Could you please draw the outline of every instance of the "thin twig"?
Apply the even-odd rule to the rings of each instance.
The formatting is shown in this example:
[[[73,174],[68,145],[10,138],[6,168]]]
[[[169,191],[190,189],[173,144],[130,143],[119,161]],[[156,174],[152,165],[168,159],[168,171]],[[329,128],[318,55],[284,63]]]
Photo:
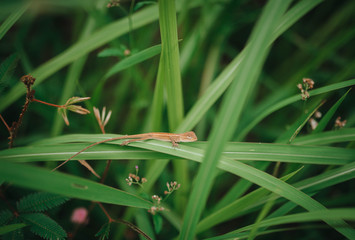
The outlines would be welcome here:
[[[146,239],[151,240],[151,238],[145,233],[143,231],[133,224],[129,222],[122,219],[115,219],[111,218],[107,211],[106,210],[100,202],[97,202],[97,203],[101,208],[109,220],[109,222],[114,222],[121,223],[127,226],[138,233],[145,237]]]
[[[46,105],[52,106],[58,108],[65,108],[67,107],[63,105],[59,105],[46,102],[33,98],[32,101],[38,102]]]
[[[10,128],[4,119],[0,113],[0,118],[9,132],[10,134],[11,130]]]

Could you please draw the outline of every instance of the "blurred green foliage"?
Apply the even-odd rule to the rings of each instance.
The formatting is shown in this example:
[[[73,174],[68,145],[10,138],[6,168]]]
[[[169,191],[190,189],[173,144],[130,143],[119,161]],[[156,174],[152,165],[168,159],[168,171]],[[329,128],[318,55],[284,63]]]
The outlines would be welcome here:
[[[108,0],[72,1],[47,1],[43,0],[17,1],[5,0],[0,5],[0,114],[9,125],[17,119],[24,103],[26,88],[19,80],[23,75],[30,74],[37,78],[34,87],[36,99],[62,105],[72,96],[92,97],[83,104],[92,112],[92,106],[112,110],[112,116],[105,129],[107,133],[132,134],[154,131],[195,130],[199,140],[210,140],[212,129],[224,129],[215,125],[229,85],[237,76],[230,68],[238,66],[237,55],[251,52],[244,49],[267,1],[255,0],[240,0],[176,1],[178,40],[168,34],[164,40],[175,39],[179,46],[180,60],[171,56],[173,51],[164,52],[164,41],[161,37],[159,21],[168,21],[169,16],[159,18],[157,1],[120,1],[118,6],[108,8]],[[341,155],[354,146],[355,96],[352,90],[344,97],[355,79],[355,17],[355,2],[350,0],[313,1],[308,11],[273,42],[277,32],[284,26],[282,20],[269,39],[259,39],[263,45],[273,44],[254,58],[261,62],[266,57],[263,67],[246,68],[250,72],[243,75],[251,78],[255,70],[256,80],[240,92],[246,95],[244,103],[235,102],[234,108],[241,113],[235,120],[236,126],[230,129],[230,141],[275,143],[285,143],[318,104],[327,100],[318,110],[324,115],[333,107],[321,127],[328,133],[312,134],[311,124],[306,123],[294,141],[303,145],[326,145],[337,147]],[[227,172],[226,166],[217,175],[202,216],[204,227],[197,225],[197,239],[217,236],[255,222],[263,204],[239,210],[224,222],[213,215],[239,197],[257,188],[248,181]],[[31,153],[31,147],[25,147],[38,141],[66,134],[87,134],[102,133],[93,114],[88,115],[68,114],[70,125],[66,126],[56,108],[32,102],[15,139],[15,147],[25,146],[8,154]],[[184,165],[171,164],[164,160],[158,163],[138,161],[143,173],[152,174],[152,192],[162,192],[166,182],[176,179],[187,182],[177,201],[168,200],[172,212],[164,213],[163,227],[155,239],[171,239],[179,235],[185,208],[190,196],[199,165],[191,161]],[[354,207],[354,181],[346,173],[353,174],[354,168],[352,162],[342,162],[342,166],[306,164],[304,169],[291,178],[290,183],[301,183],[325,173],[336,177],[341,168],[344,177],[319,188],[315,199],[327,207]],[[257,238],[290,239],[337,239],[341,235],[323,223],[308,227],[304,225],[291,233],[283,231]],[[111,213],[135,223],[145,231],[154,235],[153,219],[143,211],[136,211],[117,205],[108,208]],[[112,165],[106,184],[139,194],[127,187],[124,180],[137,162],[116,161]],[[92,239],[106,221],[99,208],[94,208],[90,224],[80,229],[74,239]],[[70,213],[76,206],[90,206],[88,201],[72,200],[69,207],[53,213],[54,218],[65,217],[58,223],[69,232],[73,227],[69,220]],[[302,83],[302,78],[312,78],[315,83],[314,90],[310,90],[310,99],[302,102],[297,84]],[[287,157],[279,170],[280,177],[298,170],[305,163]],[[73,175],[95,179],[78,164],[69,162],[64,169]],[[15,202],[27,194],[28,190],[10,186],[8,197]],[[122,239],[125,225],[110,225],[112,239]],[[7,149],[8,130],[1,122],[0,133],[0,149]],[[44,151],[59,152],[73,151],[69,140],[62,139],[63,149],[44,147]],[[275,168],[262,162],[247,163],[271,175]],[[338,116],[347,120],[345,128],[336,132],[334,124]],[[162,152],[198,162],[193,156],[194,149],[187,149],[186,155]],[[54,160],[65,160],[65,156],[49,158],[44,167],[55,168]],[[104,172],[105,160],[92,165],[99,172]],[[181,71],[170,80],[169,64]],[[207,88],[220,79],[224,81],[225,89],[217,87]],[[125,231],[125,239],[136,239],[132,232]],[[298,5],[308,1],[292,1],[289,10]],[[286,200],[275,200],[273,211]],[[114,150],[115,146],[96,148],[100,151]],[[142,159],[142,155],[133,154],[127,159]],[[75,135],[72,139],[85,143],[83,138]],[[306,153],[317,155],[314,147]],[[293,213],[299,212],[303,208],[296,207]],[[272,151],[278,146],[270,144]],[[34,148],[33,153],[38,154],[38,148]],[[311,196],[316,190],[306,192]],[[324,86],[324,92],[317,93]],[[162,151],[158,148],[151,151]]]

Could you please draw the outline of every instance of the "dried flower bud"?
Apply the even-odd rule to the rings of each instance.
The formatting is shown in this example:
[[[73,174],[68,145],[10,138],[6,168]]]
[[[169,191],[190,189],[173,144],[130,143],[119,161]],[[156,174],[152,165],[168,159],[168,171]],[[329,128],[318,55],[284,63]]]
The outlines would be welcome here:
[[[315,130],[318,125],[318,123],[314,118],[310,118],[309,120],[309,124],[310,124],[312,130]]]
[[[322,113],[320,111],[316,111],[314,115],[316,118],[321,118],[322,117]]]

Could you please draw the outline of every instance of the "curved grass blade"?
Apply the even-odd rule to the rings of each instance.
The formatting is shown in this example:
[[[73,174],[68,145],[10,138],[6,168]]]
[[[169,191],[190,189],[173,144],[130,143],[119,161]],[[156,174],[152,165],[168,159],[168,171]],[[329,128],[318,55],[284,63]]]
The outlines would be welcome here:
[[[62,68],[73,61],[81,57],[95,49],[120,36],[127,33],[129,30],[128,18],[125,18],[114,22],[93,33],[90,37],[80,40],[65,51],[43,64],[33,71],[32,74],[36,79],[36,85],[37,85]],[[150,6],[132,15],[133,29],[136,29],[157,20],[158,16],[158,10],[156,6]],[[26,92],[21,82],[12,88],[9,92],[0,98],[0,112]]]
[[[219,224],[224,221],[227,221],[237,217],[245,215],[249,209],[261,206],[267,202],[270,198],[262,198],[268,191],[264,189],[258,189],[250,193],[219,209],[203,219],[199,224],[198,227],[199,232]],[[355,176],[354,165],[355,167],[355,162],[329,171],[321,174],[317,176],[306,179],[294,184],[294,186],[306,193],[313,193],[331,186],[353,179]],[[288,202],[281,207],[269,216],[270,217],[280,216],[287,213],[298,205],[292,202]],[[271,198],[272,201],[277,200],[278,196],[277,198]],[[240,210],[238,213],[238,209]]]
[[[334,143],[346,142],[355,141],[355,128],[343,128],[343,129],[331,131],[321,132],[323,133],[312,134],[305,136],[301,136],[296,138],[292,143],[293,144],[308,145],[326,145]]]
[[[41,191],[49,192],[65,196],[87,200],[126,206],[129,206],[141,208],[150,208],[151,203],[143,199],[129,193],[120,190],[78,177],[65,174],[58,172],[52,172],[48,170],[23,164],[13,163],[6,161],[1,161],[0,174],[0,179],[12,183],[16,185]]]
[[[195,104],[188,113],[181,124],[179,125],[178,132],[182,132],[187,131],[193,128],[200,120],[208,110],[219,98],[225,91],[231,83],[235,76],[236,72],[239,68],[241,62],[245,56],[246,47],[237,57],[233,59],[233,60],[214,81],[208,88],[205,93]],[[304,0],[304,1],[299,2],[291,9],[286,13],[284,15],[280,21],[280,24],[276,28],[268,44],[270,45],[285,31],[302,17],[316,6],[321,2],[321,0],[311,1]]]
[[[30,3],[24,3],[19,9],[15,11],[1,24],[0,29],[0,40],[2,39],[7,32],[16,22],[24,13],[29,7],[30,5]]]
[[[319,122],[317,126],[312,133],[313,134],[319,133],[323,131],[329,122],[331,118],[332,118],[336,111],[343,101],[351,89],[349,89],[329,110]]]
[[[277,217],[270,219],[264,220],[258,223],[260,227],[269,227],[282,224],[307,222],[314,221],[319,221],[325,219],[329,220],[333,220],[341,218],[346,220],[353,221],[355,220],[355,208],[348,208],[344,209],[334,209],[324,210],[309,212],[293,214],[287,216]],[[220,236],[212,238],[207,239],[213,240],[222,239],[226,239],[239,237],[238,233],[249,230],[255,225],[251,225],[239,229],[230,233]]]
[[[27,224],[21,223],[17,223],[15,224],[5,225],[0,227],[0,235],[4,235],[5,234],[27,226]]]
[[[323,147],[260,143],[227,143],[223,153],[224,156],[234,160],[253,161],[273,161],[310,164],[341,165],[349,163],[355,160],[355,149],[349,149],[330,147]],[[75,135],[66,135],[41,141],[32,146],[12,148],[0,151],[0,160],[5,160],[17,162],[50,161],[66,160],[73,155],[90,144],[108,138],[121,136],[110,134],[79,134]],[[80,154],[79,158],[88,160],[99,159],[174,159],[179,157],[175,155],[176,151],[189,151],[182,148],[189,146],[201,150],[205,150],[207,146],[207,142],[184,143],[180,144],[181,148],[175,149],[170,148],[170,151],[166,154],[139,148],[133,148],[129,146],[118,146],[122,141],[112,141],[105,144],[101,144],[87,150]],[[152,140],[139,144],[148,145],[158,143],[160,141]],[[189,154],[194,154],[194,152],[186,152]],[[167,143],[168,146],[172,144]]]
[[[233,133],[238,122],[248,96],[254,88],[269,49],[269,44],[272,38],[271,34],[275,28],[281,17],[286,10],[290,1],[286,1],[270,0],[264,8],[261,16],[253,30],[249,42],[249,47],[246,51],[245,57],[241,64],[235,80],[226,94],[216,120],[212,128],[204,159],[198,171],[185,213],[182,229],[180,235],[180,239],[190,239],[194,237],[196,231],[196,227],[201,214],[204,207],[215,176],[215,168],[221,155],[224,146]]]
[[[239,140],[243,139],[248,132],[262,120],[269,115],[274,112],[293,103],[298,101],[302,99],[301,95],[299,94],[298,94],[280,101],[266,109],[263,109],[263,111],[258,111],[254,113],[254,114],[244,121],[248,123],[247,125],[242,127],[242,129],[239,134],[237,140]],[[355,84],[355,79],[350,79],[352,80],[349,80],[338,83],[333,84],[309,91],[310,96],[314,96],[330,92],[331,91],[337,90],[342,88],[351,86]]]
[[[157,55],[161,52],[161,46],[160,44],[148,48],[141,51],[118,62],[118,63],[111,67],[111,69],[105,74],[104,79],[106,79],[110,77],[119,72],[146,60],[153,57]]]

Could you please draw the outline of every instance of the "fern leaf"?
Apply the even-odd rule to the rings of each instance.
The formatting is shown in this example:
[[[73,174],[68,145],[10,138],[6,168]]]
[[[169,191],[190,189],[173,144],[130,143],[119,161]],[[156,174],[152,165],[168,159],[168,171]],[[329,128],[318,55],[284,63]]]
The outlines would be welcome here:
[[[0,68],[0,93],[4,91],[9,85],[8,81],[10,78],[17,64],[18,60],[18,58],[16,54],[12,54],[1,63]]]
[[[100,229],[98,233],[96,233],[95,237],[99,237],[100,240],[103,240],[108,239],[109,234],[110,230],[111,223],[107,223],[103,225]]]
[[[29,212],[39,212],[47,210],[56,206],[58,206],[69,200],[69,198],[63,196],[50,193],[40,192],[28,195],[17,202],[17,207],[18,211],[22,213]]]
[[[27,214],[24,214],[20,215],[24,222],[30,225],[30,230],[35,234],[45,239],[51,240],[54,239],[59,240],[64,239],[68,236],[67,235],[63,228],[56,222],[52,219],[45,215],[41,213],[31,213]]]
[[[6,224],[10,222],[10,220],[12,220],[14,216],[11,211],[10,211],[7,209],[0,212],[0,226],[6,225]]]

